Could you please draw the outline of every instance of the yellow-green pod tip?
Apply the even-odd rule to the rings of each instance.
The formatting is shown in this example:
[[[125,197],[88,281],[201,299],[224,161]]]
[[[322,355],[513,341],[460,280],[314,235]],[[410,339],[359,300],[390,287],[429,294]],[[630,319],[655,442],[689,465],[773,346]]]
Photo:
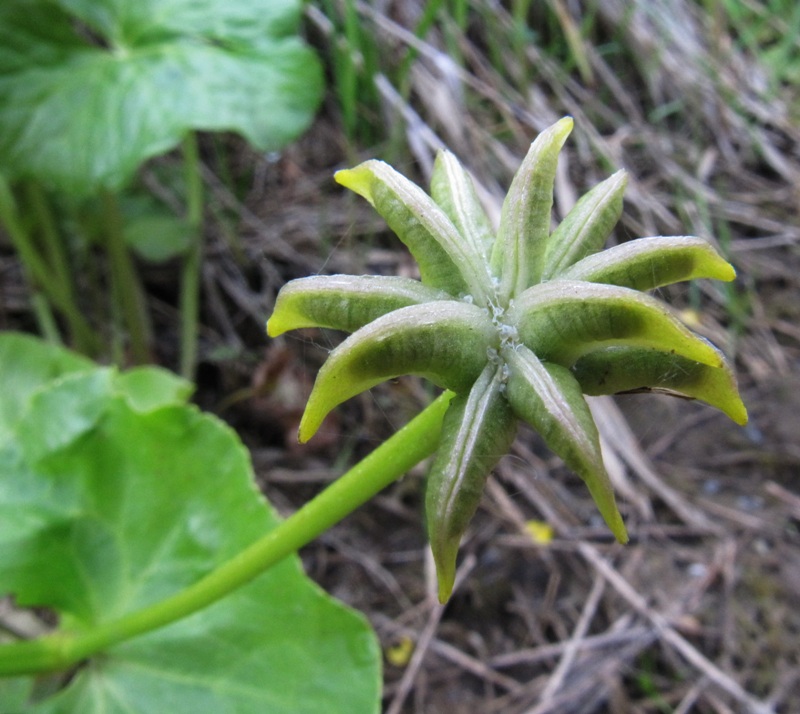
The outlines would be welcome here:
[[[622,544],[626,544],[629,540],[629,538],[625,524],[619,511],[614,499],[613,493],[606,493],[599,484],[592,482],[586,482],[594,500],[607,526],[611,531],[617,541]]]
[[[613,521],[608,523],[610,529],[618,542],[622,544],[628,544],[629,538],[624,522],[619,514],[617,512],[617,516]]]
[[[456,558],[458,550],[459,542],[457,539],[453,544],[444,544],[442,548],[434,551],[434,557],[436,565],[437,580],[438,586],[438,599],[441,604],[445,604],[449,599],[452,593],[454,587],[456,570]]]
[[[738,426],[746,426],[749,420],[747,409],[738,394],[734,394],[731,399],[726,401],[726,402],[722,407],[726,415],[730,417]]]
[[[372,187],[374,178],[373,174],[364,163],[350,169],[343,169],[334,173],[334,180],[341,185],[351,190],[361,196],[374,205],[372,194]]]
[[[720,270],[718,274],[713,277],[723,281],[729,282],[733,281],[736,277],[736,271],[734,267],[728,262],[724,260],[724,265],[720,265]]]
[[[557,122],[554,126],[559,136],[568,136],[571,132],[574,126],[574,119],[570,116],[565,116]]]
[[[306,443],[315,435],[328,412],[317,409],[309,408],[310,402],[308,403],[302,416],[298,431],[298,442],[302,444]]]
[[[266,326],[267,335],[273,338],[278,336],[292,328],[279,320],[274,313],[267,321]]]

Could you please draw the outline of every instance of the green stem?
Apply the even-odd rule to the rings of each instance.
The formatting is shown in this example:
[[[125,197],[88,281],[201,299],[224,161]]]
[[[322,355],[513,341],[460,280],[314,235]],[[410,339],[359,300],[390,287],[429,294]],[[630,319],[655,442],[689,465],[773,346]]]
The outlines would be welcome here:
[[[202,257],[203,188],[200,167],[199,153],[196,135],[190,131],[182,143],[187,193],[187,220],[191,233],[190,245],[184,261],[181,279],[180,310],[181,316],[181,351],[180,374],[187,379],[193,380],[196,368],[199,315],[199,291]]]
[[[55,345],[64,345],[54,316],[50,304],[45,296],[40,292],[34,291],[31,296],[31,303],[40,333],[44,338],[48,342]]]
[[[50,302],[63,313],[69,323],[72,334],[80,350],[90,355],[96,352],[98,345],[97,337],[83,316],[75,301],[72,291],[57,276],[53,276],[53,270],[38,252],[31,237],[19,218],[16,202],[10,187],[4,178],[0,175],[0,223],[4,226],[21,261],[28,281],[34,291],[41,290]]]
[[[37,217],[37,222],[41,229],[44,244],[54,276],[63,286],[65,293],[69,293],[71,298],[74,293],[68,260],[63,241],[60,236],[50,204],[41,186],[37,183],[30,181],[25,186],[25,192],[32,214]]]
[[[433,452],[439,443],[442,419],[453,394],[448,391],[349,471],[273,530],[196,583],[158,603],[83,633],[60,632],[35,640],[0,646],[0,676],[16,676],[70,668],[89,656],[131,638],[165,626],[190,615],[216,602],[244,585],[330,528]]]
[[[67,304],[76,305],[76,284],[73,280],[67,253],[50,204],[41,185],[31,180],[25,186],[25,191],[32,215],[37,216],[37,222],[41,229],[41,233],[51,272],[50,279],[60,285],[59,290],[65,297]],[[71,333],[78,350],[91,356],[96,355],[99,348],[99,342],[93,334],[87,338],[82,327],[76,324],[68,317]],[[44,309],[43,300],[34,301],[40,328],[52,343],[57,335],[57,328],[51,314]],[[44,322],[49,314],[49,321]]]
[[[116,194],[107,191],[102,193],[107,233],[107,248],[111,264],[112,286],[114,300],[125,320],[131,341],[131,350],[133,361],[137,364],[142,364],[150,361],[151,332],[143,289],[138,278],[137,273],[124,239],[123,219]]]

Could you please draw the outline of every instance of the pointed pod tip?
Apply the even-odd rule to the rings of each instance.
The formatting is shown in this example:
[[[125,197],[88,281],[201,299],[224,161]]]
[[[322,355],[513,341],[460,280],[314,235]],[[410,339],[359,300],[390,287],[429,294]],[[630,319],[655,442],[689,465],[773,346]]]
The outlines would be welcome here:
[[[565,116],[553,125],[540,134],[541,137],[546,134],[557,138],[559,145],[557,152],[570,134],[574,126],[574,119],[570,116]]]
[[[621,544],[628,544],[629,538],[625,524],[615,502],[601,502],[595,497],[595,503],[598,507],[605,522],[617,541]]]
[[[746,408],[741,399],[738,399],[724,411],[736,424],[743,427],[747,425],[749,421],[749,416]]]
[[[455,561],[451,570],[445,573],[438,565],[437,568],[438,596],[439,603],[443,605],[447,603],[452,593],[455,580]]]
[[[340,170],[334,173],[334,180],[339,184],[361,196],[374,205],[372,187],[373,173],[368,165],[371,162],[367,161],[353,168]]]
[[[619,523],[615,525],[612,531],[616,539],[619,543],[624,545],[629,542],[629,536],[623,521],[620,519]]]
[[[597,507],[607,526],[611,531],[617,541],[622,544],[626,544],[629,540],[627,530],[614,498],[613,492],[606,492],[592,481],[587,481],[590,492]]]
[[[729,282],[735,280],[737,274],[733,265],[728,261],[711,245],[704,240],[691,236],[685,237],[692,241],[694,249],[697,250],[697,259],[698,267],[703,268],[698,273],[697,277],[707,278]],[[702,252],[698,247],[702,245]]]
[[[335,172],[333,176],[334,180],[339,184],[345,187],[349,188],[352,180],[352,176],[356,169],[343,169]]]
[[[543,147],[549,145],[554,146],[556,154],[558,153],[574,127],[574,119],[570,116],[565,116],[539,133],[532,143],[530,147]]]
[[[309,415],[309,410],[307,406],[300,423],[298,430],[298,442],[305,445],[316,433],[320,425],[319,420],[311,418]]]
[[[266,322],[266,331],[268,336],[272,338],[276,337],[286,331],[286,328],[280,325],[280,323],[276,320],[274,315]]]
[[[339,170],[334,173],[334,180],[341,185],[351,190],[366,199],[371,205],[375,206],[374,189],[376,184],[385,183],[388,176],[396,176],[397,172],[390,166],[381,160],[370,159],[352,168]]]
[[[343,181],[346,181],[346,177],[353,169],[342,169],[336,171],[333,176],[335,181],[338,183],[343,183]]]
[[[439,584],[438,596],[438,600],[441,605],[445,605],[448,601],[452,592],[453,583],[446,585],[441,582]]]
[[[460,538],[455,539],[449,539],[445,542],[436,544],[432,544],[433,553],[436,570],[438,589],[438,599],[441,604],[445,604],[449,599],[452,593],[454,587],[456,570],[456,560]]]
[[[727,282],[731,282],[736,279],[737,274],[735,269],[732,264],[724,260],[724,265],[722,265],[719,275],[714,277],[720,280]]]
[[[619,169],[609,178],[615,182],[616,184],[620,184],[627,187],[628,179],[628,172],[624,169]]]

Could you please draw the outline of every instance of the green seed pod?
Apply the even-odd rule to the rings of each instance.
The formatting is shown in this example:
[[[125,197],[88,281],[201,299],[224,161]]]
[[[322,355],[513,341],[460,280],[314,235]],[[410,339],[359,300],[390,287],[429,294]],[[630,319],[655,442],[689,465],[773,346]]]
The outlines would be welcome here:
[[[565,464],[585,481],[600,512],[611,530],[620,542],[628,542],[627,533],[616,504],[612,487],[603,462],[597,428],[581,391],[581,387],[569,370],[556,364],[542,363],[525,345],[504,348],[502,352],[510,370],[506,392],[508,400],[517,416],[532,426],[542,437],[550,449],[564,460]]]
[[[600,250],[617,222],[622,212],[623,196],[627,182],[627,176],[624,171],[619,171],[596,186],[580,199],[548,239],[542,280],[548,280],[561,275],[565,269],[583,258]]]
[[[339,404],[379,383],[401,375],[414,374],[428,378],[437,385],[458,392],[469,388],[485,367],[487,345],[496,340],[494,327],[483,310],[467,303],[449,300],[401,308],[379,318],[354,333],[332,352],[318,374],[299,427],[299,440],[304,443],[315,433],[329,411]]]
[[[276,301],[275,309],[267,324],[268,336],[275,337],[289,330],[307,327],[322,327],[353,332],[383,315],[399,308],[441,300],[452,300],[451,296],[445,292],[426,287],[416,280],[399,277],[334,275],[330,276],[313,276],[292,281],[281,290]]]
[[[443,150],[437,153],[431,180],[431,194],[433,199],[446,213],[466,241],[470,242],[475,253],[479,255],[485,265],[494,241],[494,237],[490,222],[479,200],[472,180],[468,173],[452,153]]]
[[[734,279],[734,270],[710,245],[694,237],[645,238],[597,253],[619,216],[626,180],[623,171],[615,174],[583,196],[551,235],[552,193],[559,152],[573,125],[568,116],[543,132],[533,143],[503,203],[499,232],[495,241],[469,175],[450,152],[438,154],[431,182],[432,197],[381,161],[370,161],[336,174],[337,181],[369,200],[418,260],[423,283],[401,278],[329,276],[291,282],[280,294],[267,330],[271,336],[299,327],[321,325],[354,333],[331,353],[318,375],[300,425],[300,441],[310,439],[332,407],[380,382],[404,374],[417,374],[456,392],[444,420],[441,442],[429,476],[426,499],[428,528],[438,573],[440,600],[445,601],[452,590],[458,544],[478,505],[488,472],[512,442],[517,418],[527,422],[585,483],[613,534],[623,543],[627,536],[602,459],[598,433],[583,395],[656,388],[708,402],[742,425],[747,418],[731,369],[720,351],[685,327],[662,302],[640,292],[678,281],[697,278]]]
[[[488,296],[486,289],[488,274],[484,261],[463,238],[443,210],[420,188],[382,161],[370,160],[353,169],[338,171],[335,175],[336,181],[354,191],[369,201],[408,248],[418,263],[423,282],[431,287],[445,290],[452,295],[469,294],[481,305],[487,304]]]
[[[504,385],[504,366],[489,363],[466,396],[462,395],[453,399],[444,418],[442,439],[429,475],[426,493],[426,509],[430,542],[436,564],[440,602],[446,602],[453,588],[456,566],[456,557],[461,538],[478,506],[486,480],[492,468],[509,448],[517,429],[516,419],[503,395]]]
[[[651,389],[700,400],[722,411],[738,424],[745,425],[748,419],[746,409],[739,395],[734,373],[727,361],[720,367],[712,367],[677,355],[649,349],[617,346],[592,351],[580,358],[571,369],[585,394],[593,395],[614,394],[620,392]]]
[[[698,238],[687,237],[654,237],[637,239],[585,258],[560,275],[560,279],[603,283],[643,291],[678,282],[699,278],[710,278],[731,282],[735,277],[735,270],[705,241]]]
[[[539,281],[543,266],[543,261],[550,231],[553,189],[559,153],[573,126],[573,119],[565,117],[539,135],[533,143],[513,181],[503,204],[498,234],[491,256],[491,264],[494,274],[500,277],[499,297],[502,302]]]
[[[626,288],[576,281],[555,280],[531,287],[521,295],[507,314],[507,320],[517,327],[520,339],[541,359],[570,367],[584,354],[600,346],[627,345],[653,348],[677,354],[716,367],[723,364],[722,355],[709,343],[691,332],[658,301],[644,294]]]

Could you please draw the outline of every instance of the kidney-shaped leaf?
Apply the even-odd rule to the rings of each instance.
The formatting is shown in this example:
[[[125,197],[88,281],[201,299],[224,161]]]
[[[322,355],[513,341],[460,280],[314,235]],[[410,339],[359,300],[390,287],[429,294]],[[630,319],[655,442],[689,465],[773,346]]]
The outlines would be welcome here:
[[[223,0],[143,0],[121,3],[114,0],[5,0],[0,6],[0,162],[12,177],[33,177],[80,196],[101,188],[119,189],[143,161],[175,147],[188,130],[238,131],[261,150],[275,150],[297,136],[309,123],[321,94],[321,71],[313,53],[295,36],[301,3],[297,0],[249,0],[245,4]]]
[[[51,344],[24,333],[6,332],[0,335],[0,385],[2,396],[0,400],[0,445],[12,434],[16,423],[25,412],[33,395],[54,380],[76,372],[97,371],[92,361],[57,345]],[[164,369],[153,366],[142,366],[123,373],[109,372],[96,374],[94,382],[101,375],[101,384],[111,379],[114,389],[124,396],[135,410],[142,412],[175,403],[184,403],[190,396],[194,388],[191,383]],[[60,423],[52,438],[71,440],[78,436],[76,429],[81,429],[74,417],[69,423]],[[91,403],[82,397],[81,404],[87,409]]]
[[[33,394],[29,405],[0,449],[0,595],[13,594],[21,606],[47,606],[58,614],[62,628],[84,630],[152,604],[190,585],[273,528],[278,521],[256,488],[246,450],[231,429],[191,406],[174,403],[142,411],[122,392],[110,370],[95,370],[65,376]],[[26,708],[26,712],[136,713],[243,712],[375,712],[379,702],[380,658],[374,635],[365,620],[328,597],[303,575],[297,558],[291,557],[216,604],[174,624],[113,647],[78,670],[62,690]],[[24,689],[18,682],[4,685],[19,696]],[[0,714],[11,712],[0,701]]]

